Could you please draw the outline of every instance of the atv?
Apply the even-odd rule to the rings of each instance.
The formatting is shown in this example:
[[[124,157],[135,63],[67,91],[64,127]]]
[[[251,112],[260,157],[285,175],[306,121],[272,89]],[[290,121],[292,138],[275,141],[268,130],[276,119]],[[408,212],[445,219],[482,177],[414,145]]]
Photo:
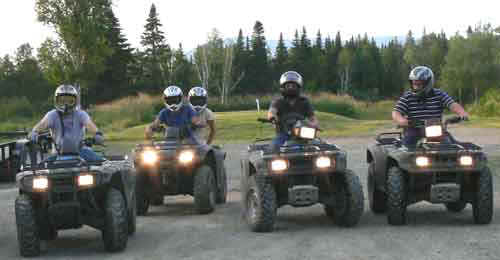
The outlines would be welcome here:
[[[407,146],[402,143],[403,132],[389,132],[379,134],[376,138],[376,143],[367,149],[368,175],[368,186],[370,209],[375,213],[387,213],[388,223],[392,225],[404,225],[407,220],[407,206],[422,201],[445,205],[448,211],[459,212],[465,208],[467,203],[472,203],[474,222],[478,224],[487,224],[491,222],[493,213],[493,201],[492,174],[487,165],[487,158],[481,147],[472,143],[458,141],[446,130],[449,124],[459,123],[462,119],[458,117],[451,117],[443,122],[439,119],[419,120],[410,121],[410,125],[417,127],[424,137],[419,140],[415,146]]]
[[[129,235],[135,233],[136,227],[135,188],[135,175],[132,165],[125,156],[118,155],[112,156],[106,156],[102,151],[103,161],[86,161],[77,154],[59,154],[51,156],[40,162],[33,160],[26,160],[22,162],[21,171],[16,177],[19,194],[15,202],[15,210],[18,240],[21,256],[38,256],[40,252],[40,240],[55,240],[59,230],[77,229],[87,225],[101,231],[105,249],[110,252],[121,251],[125,249]],[[40,148],[40,143],[26,142],[27,150],[34,151]],[[90,148],[96,141],[92,138],[86,138],[83,143]]]
[[[226,203],[227,193],[227,177],[224,162],[226,155],[218,146],[200,144],[189,135],[191,125],[183,128],[171,127],[160,127],[152,130],[156,132],[165,132],[164,137],[156,138],[144,144],[137,144],[132,152],[134,165],[138,175],[136,190],[137,198],[137,215],[146,215],[150,205],[162,205],[166,195],[190,195],[194,197],[194,206],[197,213],[202,214],[212,213],[216,204]]]
[[[310,206],[319,203],[323,204],[326,215],[332,219],[337,225],[350,227],[356,225],[359,221],[364,209],[364,201],[362,188],[358,175],[346,168],[347,162],[347,154],[336,145],[328,143],[317,137],[318,128],[309,127],[303,116],[296,113],[291,113],[278,121],[259,118],[258,121],[264,123],[271,123],[277,125],[286,131],[291,138],[281,146],[277,146],[267,143],[261,143],[271,139],[257,139],[254,143],[249,145],[246,156],[241,160],[242,176],[241,181],[244,215],[251,230],[255,232],[269,232],[273,231],[278,208],[285,205],[300,207]]]

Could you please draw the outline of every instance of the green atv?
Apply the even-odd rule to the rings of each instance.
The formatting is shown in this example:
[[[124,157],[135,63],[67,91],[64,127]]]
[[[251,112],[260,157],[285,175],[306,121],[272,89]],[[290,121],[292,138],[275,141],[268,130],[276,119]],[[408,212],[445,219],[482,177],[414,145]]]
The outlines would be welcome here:
[[[259,139],[256,143],[249,145],[247,155],[241,160],[242,174],[241,184],[242,190],[242,200],[245,218],[251,230],[258,232],[268,232],[273,231],[278,208],[285,205],[290,205],[296,207],[305,207],[319,203],[323,204],[326,215],[333,219],[336,224],[349,227],[357,225],[364,210],[364,201],[362,188],[358,176],[346,167],[347,156],[345,151],[341,150],[338,146],[326,142],[317,137],[317,129],[308,126],[301,115],[292,112],[278,122],[270,121],[266,119],[257,119],[261,122],[279,124],[285,129],[291,137],[283,146],[275,147],[270,144],[259,144],[260,141],[266,141],[270,139]]]
[[[227,178],[225,164],[226,153],[217,146],[199,144],[189,136],[187,128],[161,127],[152,130],[156,132],[165,132],[165,136],[145,144],[138,144],[132,152],[134,165],[138,175],[136,190],[138,215],[146,215],[150,205],[162,205],[166,195],[190,195],[194,197],[194,204],[196,212],[200,214],[211,213],[215,208],[216,204],[226,203],[227,191]]]
[[[387,213],[388,223],[392,225],[404,225],[407,220],[407,207],[411,204],[423,201],[444,204],[450,212],[460,212],[465,208],[467,203],[472,203],[474,222],[478,224],[487,224],[491,222],[493,213],[493,199],[492,176],[491,172],[487,165],[487,158],[481,147],[469,142],[458,142],[447,130],[448,124],[457,123],[462,120],[458,116],[447,119],[444,123],[440,120],[411,121],[411,125],[415,126],[423,132],[425,137],[418,141],[415,147],[406,146],[402,144],[403,132],[392,132],[379,134],[376,138],[376,144],[369,147],[367,151],[368,173],[368,186],[370,209],[375,213]]]
[[[21,172],[17,174],[16,178],[19,194],[15,202],[15,212],[20,255],[25,256],[38,256],[40,252],[40,240],[55,240],[59,230],[78,229],[84,225],[88,225],[101,231],[105,249],[110,252],[121,251],[126,248],[128,236],[136,232],[135,173],[132,165],[125,156],[107,156],[103,154],[104,160],[100,161],[86,161],[77,154],[58,154],[39,162],[34,158],[27,157],[22,163]],[[39,149],[39,144],[26,142],[27,149],[31,151]],[[84,141],[85,145],[90,147],[95,143],[93,138],[89,138]]]

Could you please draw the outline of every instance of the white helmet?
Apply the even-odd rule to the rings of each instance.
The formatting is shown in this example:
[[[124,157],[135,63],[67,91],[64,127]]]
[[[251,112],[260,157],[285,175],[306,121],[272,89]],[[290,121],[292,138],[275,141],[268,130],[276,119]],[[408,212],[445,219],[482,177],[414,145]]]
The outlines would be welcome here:
[[[77,103],[77,99],[78,93],[75,88],[71,85],[60,85],[56,90],[54,96],[54,104],[56,109],[61,112],[66,113],[70,112],[75,110]]]
[[[168,87],[164,90],[163,94],[164,98],[164,102],[167,108],[168,109],[172,111],[177,111],[181,108],[182,104],[182,101],[183,93],[180,87],[173,85]]]
[[[200,112],[204,110],[207,106],[207,99],[208,93],[203,87],[197,86],[192,88],[191,89],[188,94],[188,100],[190,104],[194,109],[195,111]]]

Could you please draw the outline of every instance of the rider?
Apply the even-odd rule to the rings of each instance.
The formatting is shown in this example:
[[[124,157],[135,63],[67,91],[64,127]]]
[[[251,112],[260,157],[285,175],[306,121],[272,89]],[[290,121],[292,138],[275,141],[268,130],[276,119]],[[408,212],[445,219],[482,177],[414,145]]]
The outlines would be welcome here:
[[[445,92],[437,88],[433,88],[434,80],[434,76],[432,70],[425,66],[418,66],[410,71],[409,76],[410,90],[404,93],[394,107],[392,114],[392,118],[398,125],[406,128],[403,140],[403,144],[407,146],[415,146],[419,138],[423,138],[423,133],[416,128],[413,124],[409,124],[409,121],[417,121],[436,118],[441,119],[443,111],[446,107],[465,120],[468,118],[468,114],[461,105],[456,102]]]
[[[278,123],[281,118],[285,118],[289,113],[296,113],[302,115],[304,118],[309,120],[309,125],[312,127],[318,127],[318,122],[314,114],[313,108],[308,98],[304,96],[300,95],[300,91],[303,86],[303,80],[301,75],[294,71],[287,71],[280,76],[280,90],[282,97],[279,98],[272,101],[267,115],[268,119]],[[273,139],[272,144],[274,146],[282,146],[290,137],[286,130],[281,128],[280,124],[276,124],[277,136]]]
[[[166,107],[161,110],[156,118],[153,123],[147,126],[145,130],[145,138],[150,139],[153,133],[153,129],[158,127],[162,124],[173,127],[186,128],[189,136],[193,136],[190,127],[185,127],[191,124],[195,125],[199,125],[199,117],[195,111],[188,105],[183,105],[183,93],[180,87],[173,85],[166,88],[163,93],[164,102]]]
[[[40,132],[44,130],[49,129],[54,140],[58,153],[63,154],[79,154],[84,159],[88,161],[99,161],[103,158],[97,154],[89,147],[83,145],[82,141],[85,135],[85,128],[95,134],[94,139],[96,144],[102,144],[104,139],[102,132],[99,131],[97,127],[86,112],[77,108],[77,98],[78,94],[75,88],[70,85],[61,85],[56,89],[54,97],[55,109],[49,111],[37,125],[33,129],[30,135],[31,141],[36,143]]]
[[[200,143],[205,143],[208,145],[212,144],[215,136],[216,131],[215,126],[215,116],[213,112],[207,107],[207,91],[203,88],[199,86],[191,88],[188,94],[188,101],[191,106],[198,114],[200,119],[200,124],[202,127],[194,129],[194,135]],[[208,125],[208,136],[205,130]]]

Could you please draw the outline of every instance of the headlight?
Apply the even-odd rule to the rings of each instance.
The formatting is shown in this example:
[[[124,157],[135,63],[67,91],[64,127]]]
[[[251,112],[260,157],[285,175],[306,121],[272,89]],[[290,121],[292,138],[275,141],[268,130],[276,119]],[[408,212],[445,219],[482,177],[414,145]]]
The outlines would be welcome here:
[[[472,156],[468,156],[469,155],[465,156],[461,156],[460,159],[460,165],[465,166],[472,166],[473,162],[473,160]]]
[[[142,160],[145,164],[149,164],[151,165],[157,162],[158,158],[158,156],[156,152],[151,150],[147,150],[142,153]]]
[[[94,184],[94,179],[93,175],[89,174],[83,174],[78,177],[78,186],[90,186]]]
[[[282,159],[276,159],[271,161],[271,170],[274,171],[282,171],[287,169],[288,168],[288,164],[286,160]]]
[[[420,156],[416,158],[416,165],[420,167],[425,167],[429,166],[429,158],[424,156]]]
[[[307,139],[314,139],[316,135],[316,131],[318,131],[314,128],[308,127],[301,127],[295,129],[296,133],[295,134],[302,138]]]
[[[41,176],[33,178],[33,189],[38,190],[44,190],[48,188],[48,178],[44,176]]]
[[[327,168],[331,166],[331,161],[330,157],[323,156],[316,158],[316,167],[319,168]]]
[[[442,126],[440,125],[433,125],[425,128],[425,133],[426,137],[430,138],[434,137],[438,137],[442,136]]]
[[[193,161],[194,157],[194,152],[192,151],[185,151],[181,152],[178,159],[180,163],[185,164],[191,163]]]

